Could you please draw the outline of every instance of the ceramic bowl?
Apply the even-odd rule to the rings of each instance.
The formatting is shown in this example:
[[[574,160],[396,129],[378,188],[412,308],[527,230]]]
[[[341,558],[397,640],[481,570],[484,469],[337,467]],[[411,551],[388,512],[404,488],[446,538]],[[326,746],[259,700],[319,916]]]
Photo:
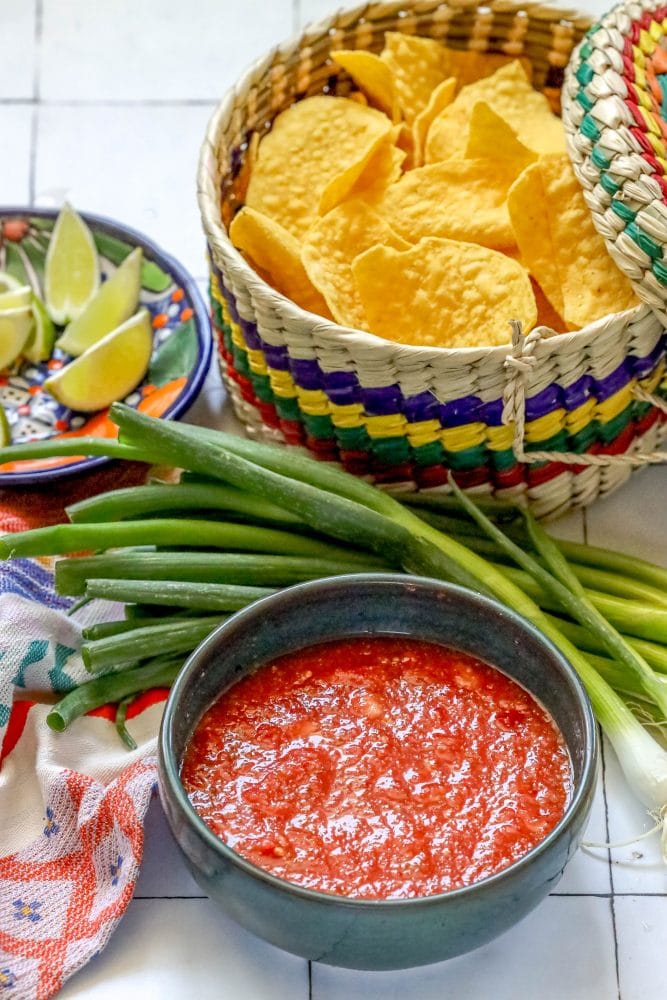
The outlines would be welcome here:
[[[170,826],[190,868],[203,890],[240,924],[280,948],[312,960],[345,967],[374,970],[403,968],[445,960],[485,944],[521,919],[555,887],[578,844],[592,805],[598,751],[597,732],[589,700],[576,674],[564,657],[527,622],[490,600],[469,591],[429,579],[386,574],[371,574],[326,579],[295,586],[253,604],[224,623],[193,653],[169,695],[159,739],[160,794]],[[517,680],[548,709],[561,731],[572,758],[574,793],[563,819],[541,843],[505,870],[467,887],[437,895],[412,899],[362,900],[313,891],[282,880],[253,865],[230,849],[205,825],[190,804],[179,779],[180,764],[192,732],[205,710],[235,679],[277,656],[324,641],[368,634],[405,636],[445,644],[486,660]]]
[[[148,308],[154,329],[152,358],[146,377],[124,401],[151,415],[174,420],[187,412],[201,390],[210,362],[213,347],[209,317],[195,283],[183,266],[140,233],[115,221],[81,212],[92,233],[98,249],[102,276],[106,278],[130,251],[140,245],[145,253],[139,307]],[[106,411],[90,414],[77,413],[60,404],[41,388],[47,377],[71,359],[56,347],[49,360],[39,363],[21,361],[0,374],[0,402],[8,418],[14,443],[51,437],[79,435],[114,437],[117,429],[109,422]],[[29,208],[0,208],[0,270],[6,270],[42,297],[44,258],[58,211]],[[62,458],[0,464],[0,486],[38,485],[56,478],[93,469],[111,461],[106,458]]]

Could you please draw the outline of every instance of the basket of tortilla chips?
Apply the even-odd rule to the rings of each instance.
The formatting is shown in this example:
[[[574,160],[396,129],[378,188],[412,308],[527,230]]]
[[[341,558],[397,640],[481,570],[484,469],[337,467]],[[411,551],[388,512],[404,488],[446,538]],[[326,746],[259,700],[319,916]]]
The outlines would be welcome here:
[[[238,414],[251,434],[296,445],[395,489],[446,490],[450,473],[463,488],[507,498],[524,496],[540,516],[588,503],[623,482],[634,466],[653,460],[666,424],[656,396],[666,363],[662,324],[614,263],[594,225],[566,150],[559,101],[565,66],[590,26],[586,18],[567,11],[504,0],[482,6],[423,2],[383,3],[337,14],[266,56],[227,95],[212,118],[199,162],[199,199],[211,257],[211,295],[223,374]]]

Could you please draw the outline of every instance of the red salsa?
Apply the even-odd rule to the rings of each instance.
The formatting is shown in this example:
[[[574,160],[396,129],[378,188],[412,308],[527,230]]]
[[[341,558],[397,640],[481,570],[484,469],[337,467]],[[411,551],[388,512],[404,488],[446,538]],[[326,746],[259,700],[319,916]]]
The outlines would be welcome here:
[[[564,742],[549,715],[527,691],[500,671],[468,655],[435,644],[396,637],[334,641],[283,656],[237,682],[206,712],[193,734],[180,775],[193,805],[207,824],[229,847],[274,875],[316,890],[369,899],[425,896],[465,886],[502,869],[537,845],[562,818],[572,792],[571,764]]]

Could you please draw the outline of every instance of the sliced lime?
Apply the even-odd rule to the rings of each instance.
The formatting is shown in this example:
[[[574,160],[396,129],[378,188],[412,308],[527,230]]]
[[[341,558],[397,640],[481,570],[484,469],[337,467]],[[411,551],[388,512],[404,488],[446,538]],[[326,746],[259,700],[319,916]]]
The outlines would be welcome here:
[[[11,444],[12,438],[11,428],[4,408],[0,405],[0,447],[5,447]]]
[[[47,360],[51,355],[54,346],[55,336],[54,324],[49,316],[43,303],[38,297],[33,295],[31,304],[34,322],[34,326],[32,334],[24,347],[22,352],[26,359],[35,363]]]
[[[146,373],[151,357],[153,336],[149,313],[146,309],[142,309],[123,324],[109,333],[74,361],[46,380],[43,387],[62,404],[72,409],[87,412],[97,411],[126,396],[136,387]]]
[[[72,321],[57,342],[57,346],[71,355],[78,356],[135,313],[139,301],[141,272],[143,250],[138,246],[132,252],[101,287],[78,318]]]
[[[21,353],[32,331],[33,325],[33,314],[30,306],[0,311],[0,370],[8,367]]]
[[[61,325],[79,316],[96,293],[100,284],[99,261],[92,235],[87,225],[70,205],[65,203],[56,221],[46,256],[44,286],[46,308],[54,322]]]
[[[0,292],[0,312],[12,309],[25,307],[30,305],[32,297],[32,290],[30,286],[25,285],[13,290],[8,290],[4,292]]]
[[[21,287],[21,282],[12,275],[5,271],[0,271],[0,293],[16,290]]]

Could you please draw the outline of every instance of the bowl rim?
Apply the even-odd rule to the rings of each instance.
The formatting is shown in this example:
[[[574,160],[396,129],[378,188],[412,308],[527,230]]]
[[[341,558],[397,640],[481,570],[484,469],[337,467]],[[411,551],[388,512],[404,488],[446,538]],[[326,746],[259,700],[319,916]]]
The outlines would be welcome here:
[[[154,241],[139,230],[104,215],[82,211],[78,213],[89,226],[147,251],[147,258],[154,261],[173,278],[186,293],[191,303],[197,340],[197,360],[180,395],[161,415],[159,419],[176,419],[185,414],[200,393],[210,366],[213,348],[213,336],[208,311],[194,278],[176,258],[159,247]],[[91,457],[74,463],[27,472],[0,472],[0,486],[20,486],[41,485],[46,481],[89,472],[118,460],[104,457]],[[17,216],[29,218],[57,218],[61,208],[7,205],[0,204],[0,220]]]
[[[513,877],[527,867],[561,837],[590,800],[595,786],[599,753],[598,729],[590,700],[579,676],[564,654],[529,621],[496,600],[461,586],[432,578],[394,573],[364,573],[322,578],[293,585],[254,602],[233,615],[219,626],[191,653],[171,689],[164,710],[158,738],[158,772],[160,792],[166,797],[165,784],[182,816],[215,854],[271,888],[328,906],[350,906],[373,910],[434,906],[450,900],[464,899],[473,893],[487,890]],[[366,899],[346,896],[308,888],[274,875],[243,857],[213,832],[192,806],[180,780],[179,766],[171,745],[171,730],[178,712],[182,692],[191,676],[210,660],[225,633],[249,625],[267,606],[298,602],[304,592],[335,590],[338,586],[357,587],[375,583],[404,587],[407,582],[419,587],[440,591],[476,605],[482,613],[492,612],[497,618],[499,614],[533,638],[551,658],[557,660],[581,709],[585,728],[584,758],[581,777],[564,814],[554,828],[536,845],[507,867],[466,886],[431,895],[403,898]]]

